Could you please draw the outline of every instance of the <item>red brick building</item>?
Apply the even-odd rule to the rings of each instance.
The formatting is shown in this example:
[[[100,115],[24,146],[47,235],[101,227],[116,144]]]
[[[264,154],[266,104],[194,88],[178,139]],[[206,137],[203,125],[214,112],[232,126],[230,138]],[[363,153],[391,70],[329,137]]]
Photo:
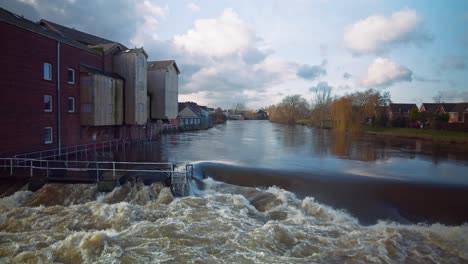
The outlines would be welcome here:
[[[109,80],[109,85],[113,85],[114,81],[126,81],[113,72],[114,54],[131,51],[121,44],[43,20],[36,23],[0,8],[0,33],[2,37],[0,59],[0,87],[1,91],[0,102],[0,122],[2,126],[0,133],[0,157],[23,153],[116,139],[142,140],[155,135],[156,130],[154,126],[126,124],[124,119],[105,125],[84,125],[80,118],[80,113],[89,110],[81,100],[83,89],[81,79],[86,78],[91,72],[100,78]],[[102,116],[104,111],[109,111],[110,117],[113,113],[126,111],[120,102],[118,110],[114,104],[100,106],[95,114]],[[120,96],[119,100],[123,102],[124,98]],[[96,99],[96,104],[103,103]],[[91,89],[100,89],[98,86]]]
[[[0,33],[2,37],[0,59],[0,85],[1,89],[0,106],[0,122],[3,128],[0,134],[0,155],[4,156],[24,152],[55,148],[76,144],[83,143],[89,140],[82,132],[79,121],[79,79],[80,64],[84,64],[99,68],[102,64],[102,57],[100,53],[76,41],[68,39],[48,30],[33,22],[0,8]]]

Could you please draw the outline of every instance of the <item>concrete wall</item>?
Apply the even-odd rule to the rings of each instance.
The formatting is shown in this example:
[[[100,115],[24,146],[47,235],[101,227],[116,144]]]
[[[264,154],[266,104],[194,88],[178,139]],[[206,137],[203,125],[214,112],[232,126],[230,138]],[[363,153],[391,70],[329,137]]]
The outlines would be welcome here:
[[[166,74],[166,84],[165,103],[166,101],[165,108],[165,115],[166,115],[168,119],[176,119],[178,114],[178,74],[173,64],[169,68],[168,72]]]
[[[174,65],[170,65],[169,69],[148,69],[148,90],[151,95],[151,118],[156,119],[163,119],[167,118],[170,120],[177,118],[178,110],[178,75]]]
[[[146,124],[148,116],[147,109],[147,67],[145,55],[141,52],[122,52],[115,55],[113,61],[113,67],[114,71],[125,79],[124,89],[125,99],[125,110],[124,119],[126,124],[135,125],[141,125]]]
[[[80,89],[81,93],[81,103],[80,122],[82,126],[102,126],[123,125],[123,81],[99,74],[82,72],[80,77],[81,81],[81,85]]]
[[[151,96],[151,112],[150,117],[154,119],[161,119],[165,118],[166,114],[164,109],[166,104],[165,95],[166,91],[165,86],[166,71],[159,69],[148,69],[148,91]]]

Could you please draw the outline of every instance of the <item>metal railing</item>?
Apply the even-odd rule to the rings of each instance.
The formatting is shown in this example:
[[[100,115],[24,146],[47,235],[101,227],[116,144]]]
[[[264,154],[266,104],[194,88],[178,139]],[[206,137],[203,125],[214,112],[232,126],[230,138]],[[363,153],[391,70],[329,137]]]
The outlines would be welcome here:
[[[171,180],[171,189],[174,194],[181,196],[189,195],[190,189],[190,181],[193,176],[193,165],[189,164],[185,165],[185,170],[177,170],[175,164],[162,162],[126,162],[104,161],[75,161],[53,160],[26,159],[20,158],[0,158],[0,167],[8,171],[10,175],[14,175],[15,171],[20,170],[31,177],[38,176],[47,179],[67,179],[67,177],[77,181],[84,180],[92,180],[96,182],[100,182],[106,178],[114,180],[128,173],[135,172],[142,173],[165,173]]]
[[[107,150],[111,151],[113,147],[118,148],[119,145],[127,143],[127,141],[123,139],[116,139],[107,141],[95,142],[87,144],[77,145],[60,148],[49,149],[45,150],[31,152],[14,155],[14,159],[40,159],[38,160],[49,159],[58,160],[63,159],[67,160],[74,155],[76,160],[78,160],[78,155],[86,156],[89,151],[95,151],[93,152],[101,151],[103,152]]]

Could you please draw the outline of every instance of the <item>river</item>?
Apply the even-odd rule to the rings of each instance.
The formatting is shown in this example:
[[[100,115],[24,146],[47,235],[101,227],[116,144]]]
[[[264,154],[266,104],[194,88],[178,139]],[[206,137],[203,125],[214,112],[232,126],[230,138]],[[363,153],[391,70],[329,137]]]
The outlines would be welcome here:
[[[145,186],[140,183],[128,183],[109,193],[99,193],[94,185],[77,184],[71,185],[49,184],[34,193],[22,190],[0,200],[0,263],[22,263],[26,262],[65,263],[297,263],[468,263],[468,173],[468,155],[464,149],[415,140],[393,140],[371,136],[336,135],[331,131],[322,131],[307,127],[273,124],[267,121],[231,121],[208,130],[165,135],[153,142],[133,145],[117,156],[118,160],[135,161],[170,161],[181,165],[187,162],[195,164],[196,177],[203,180],[203,188],[193,185],[191,197],[174,198],[168,189],[156,184]]]

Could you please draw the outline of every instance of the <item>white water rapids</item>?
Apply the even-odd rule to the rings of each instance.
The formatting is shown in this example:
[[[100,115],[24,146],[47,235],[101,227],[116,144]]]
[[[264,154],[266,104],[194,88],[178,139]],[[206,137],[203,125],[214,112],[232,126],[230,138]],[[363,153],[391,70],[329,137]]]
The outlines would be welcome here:
[[[128,183],[110,193],[99,193],[94,185],[75,185],[48,184],[36,192],[19,191],[10,196],[0,199],[0,263],[468,263],[468,225],[455,226],[435,225],[404,225],[382,221],[373,226],[362,226],[353,216],[318,203],[311,197],[300,200],[292,193],[273,186],[265,190],[230,185],[206,179],[206,190],[197,190],[190,197],[174,198],[169,190],[156,183],[150,186]]]

